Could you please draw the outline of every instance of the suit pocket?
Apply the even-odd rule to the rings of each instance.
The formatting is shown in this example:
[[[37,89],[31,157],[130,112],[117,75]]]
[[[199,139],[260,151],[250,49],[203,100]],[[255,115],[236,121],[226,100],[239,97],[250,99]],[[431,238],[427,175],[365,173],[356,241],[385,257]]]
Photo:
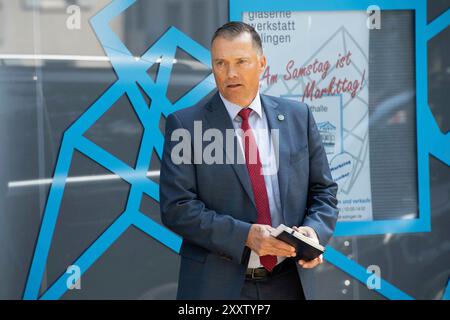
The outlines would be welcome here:
[[[301,161],[309,156],[308,147],[309,146],[304,146],[298,151],[291,153],[290,158],[290,164],[293,164],[297,162]]]
[[[201,263],[204,263],[209,252],[209,251],[191,243],[183,241],[183,243],[180,250],[180,255],[185,258]]]

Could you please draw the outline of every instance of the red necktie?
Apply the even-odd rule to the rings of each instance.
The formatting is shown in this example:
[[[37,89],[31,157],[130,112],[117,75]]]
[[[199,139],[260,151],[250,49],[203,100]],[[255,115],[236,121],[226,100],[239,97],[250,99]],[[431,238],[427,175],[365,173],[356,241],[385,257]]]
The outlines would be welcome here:
[[[244,132],[245,136],[243,136],[246,163],[250,178],[257,211],[257,223],[259,224],[272,225],[268,197],[265,182],[257,144],[249,123],[249,116],[252,110],[251,108],[245,108],[238,113],[242,120],[241,128]],[[260,262],[268,271],[272,271],[277,262],[276,256],[267,255],[260,257]]]

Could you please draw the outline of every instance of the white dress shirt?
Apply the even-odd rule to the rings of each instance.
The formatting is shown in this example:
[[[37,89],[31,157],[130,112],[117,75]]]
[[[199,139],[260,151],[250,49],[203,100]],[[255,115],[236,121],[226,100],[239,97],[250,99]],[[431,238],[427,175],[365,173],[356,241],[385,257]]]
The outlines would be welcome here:
[[[267,192],[271,217],[272,226],[276,227],[284,222],[281,209],[280,196],[277,172],[276,167],[277,166],[273,142],[270,136],[270,132],[266,116],[261,104],[259,90],[256,97],[248,107],[253,110],[250,114],[249,119],[249,123],[256,141],[263,168],[265,184]],[[242,119],[238,114],[242,107],[227,100],[221,95],[220,96],[223,102],[231,119],[235,129],[241,129]],[[258,255],[252,249],[249,261],[248,268],[257,268],[262,266]],[[242,141],[242,136],[238,134],[237,138],[242,152],[245,157]],[[277,264],[285,259],[285,257],[277,257]]]

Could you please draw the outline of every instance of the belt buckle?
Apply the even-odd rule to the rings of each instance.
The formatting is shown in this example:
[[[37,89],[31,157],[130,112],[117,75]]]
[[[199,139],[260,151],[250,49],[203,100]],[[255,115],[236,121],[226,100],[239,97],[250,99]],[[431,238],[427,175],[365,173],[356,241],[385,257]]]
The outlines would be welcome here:
[[[266,277],[267,276],[255,276],[255,271],[259,268],[252,268],[251,271],[250,278],[253,279],[262,279]]]

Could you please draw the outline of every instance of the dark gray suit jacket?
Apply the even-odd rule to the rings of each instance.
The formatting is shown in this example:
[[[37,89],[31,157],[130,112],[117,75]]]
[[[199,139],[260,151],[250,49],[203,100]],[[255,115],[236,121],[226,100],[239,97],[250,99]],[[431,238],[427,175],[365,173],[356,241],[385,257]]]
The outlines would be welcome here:
[[[171,133],[178,128],[185,128],[194,138],[194,121],[201,121],[203,131],[209,128],[215,128],[221,131],[225,138],[225,129],[233,129],[233,124],[220,97],[217,92],[205,105],[199,105],[174,112],[167,118],[164,150],[160,176],[160,209],[163,224],[183,238],[177,299],[239,299],[245,276],[250,250],[245,245],[250,226],[256,222],[257,214],[248,172],[245,164],[193,164],[185,164],[175,165],[171,159],[171,150],[179,141],[171,142]],[[311,113],[305,104],[285,99],[261,95],[262,106],[267,117],[269,129],[279,129],[279,168],[278,175],[282,212],[285,226],[310,226],[315,230],[322,245],[326,245],[333,233],[338,215],[336,195],[337,185],[332,179],[326,155],[315,123]],[[298,270],[306,298],[310,299],[314,298],[314,270],[307,270],[298,266]],[[279,120],[279,115],[284,115],[284,120]]]

